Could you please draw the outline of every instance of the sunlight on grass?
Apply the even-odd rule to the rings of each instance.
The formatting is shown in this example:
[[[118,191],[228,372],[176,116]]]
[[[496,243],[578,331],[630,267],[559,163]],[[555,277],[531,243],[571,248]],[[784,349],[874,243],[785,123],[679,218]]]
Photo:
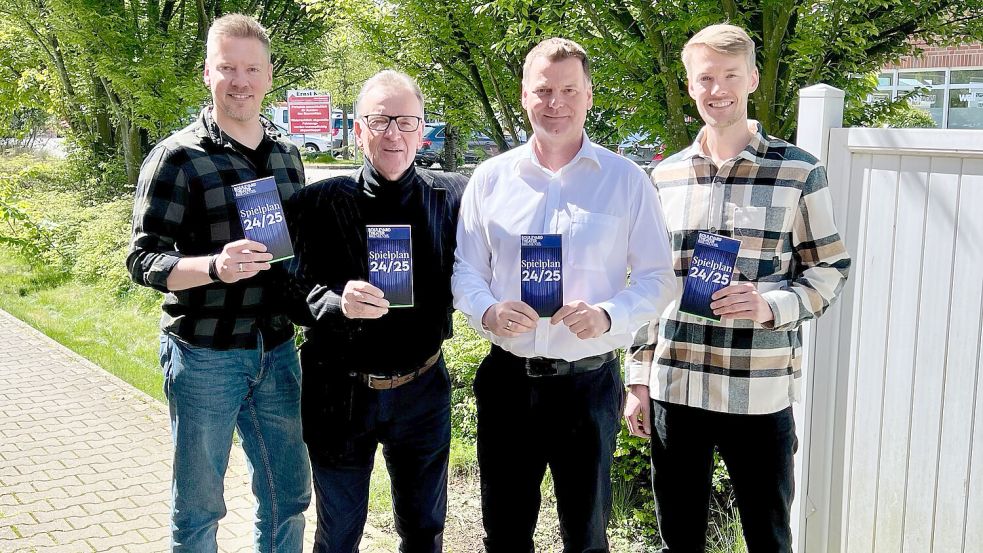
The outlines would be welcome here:
[[[158,362],[158,325],[159,311],[140,302],[119,300],[103,289],[89,285],[82,285],[70,280],[62,281],[32,271],[29,265],[10,251],[0,250],[5,259],[0,271],[0,307],[53,339],[158,400],[162,400],[162,377]]]

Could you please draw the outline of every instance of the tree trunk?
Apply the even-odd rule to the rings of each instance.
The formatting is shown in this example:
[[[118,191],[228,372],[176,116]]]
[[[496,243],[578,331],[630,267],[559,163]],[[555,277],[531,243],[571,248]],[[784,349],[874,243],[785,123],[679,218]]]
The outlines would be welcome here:
[[[342,151],[342,159],[350,159],[348,136],[349,132],[348,123],[348,113],[346,104],[341,104],[342,116],[342,137],[341,141]]]
[[[141,145],[141,135],[140,130],[130,119],[121,120],[119,125],[127,180],[127,184],[133,189],[135,189],[143,156]]]
[[[457,161],[458,141],[459,132],[457,127],[448,123],[445,127],[445,138],[441,162],[441,168],[447,172],[453,172],[457,171],[458,167]]]

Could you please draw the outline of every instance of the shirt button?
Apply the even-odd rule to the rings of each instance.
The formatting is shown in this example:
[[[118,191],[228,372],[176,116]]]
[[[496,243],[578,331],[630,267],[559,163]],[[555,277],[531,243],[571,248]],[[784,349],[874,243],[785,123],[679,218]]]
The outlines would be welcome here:
[[[717,231],[716,227],[710,227],[710,229],[709,229],[711,233],[716,233]]]

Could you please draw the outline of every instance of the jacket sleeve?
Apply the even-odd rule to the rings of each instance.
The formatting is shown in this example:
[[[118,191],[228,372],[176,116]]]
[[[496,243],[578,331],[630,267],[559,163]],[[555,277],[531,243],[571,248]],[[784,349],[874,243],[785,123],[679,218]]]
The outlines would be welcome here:
[[[126,263],[130,276],[137,284],[150,287],[162,292],[167,292],[167,279],[171,271],[183,255],[175,250],[175,244],[186,221],[189,199],[188,178],[180,167],[169,159],[168,150],[162,146],[156,146],[147,157],[141,167],[134,200],[131,237]]]
[[[793,223],[792,234],[793,264],[795,271],[787,287],[762,293],[762,297],[767,301],[774,315],[771,325],[774,330],[792,330],[805,321],[819,316],[826,310],[845,284],[849,271],[851,260],[834,224],[832,202],[828,187],[825,167],[817,166],[811,171],[803,188]]]

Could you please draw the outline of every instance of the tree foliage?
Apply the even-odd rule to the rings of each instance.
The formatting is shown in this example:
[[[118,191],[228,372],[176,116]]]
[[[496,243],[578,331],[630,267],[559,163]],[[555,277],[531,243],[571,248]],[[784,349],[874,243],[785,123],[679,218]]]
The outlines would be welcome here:
[[[211,21],[223,14],[237,11],[256,15],[270,32],[274,45],[274,65],[279,85],[309,77],[317,53],[314,47],[324,25],[310,17],[294,0],[149,0],[143,3],[124,0],[8,0],[0,6],[0,52],[4,60],[13,60],[2,69],[14,82],[37,81],[21,88],[44,96],[45,107],[68,126],[73,143],[94,159],[122,159],[128,184],[133,185],[143,157],[152,143],[181,126],[208,97],[201,80],[206,32]],[[0,88],[0,101],[24,106],[24,99]]]
[[[350,21],[364,30],[376,59],[414,74],[432,97],[441,99],[446,119],[467,128],[483,127],[497,141],[513,130],[530,129],[518,103],[522,58],[532,45],[547,36],[566,36],[583,44],[591,56],[596,104],[588,125],[594,139],[603,143],[631,131],[644,130],[663,139],[672,151],[689,144],[700,125],[695,107],[689,98],[680,53],[687,39],[708,24],[730,21],[747,29],[758,45],[757,61],[761,76],[759,89],[751,97],[750,116],[760,121],[770,133],[790,140],[794,136],[798,89],[821,82],[844,88],[863,98],[870,91],[852,80],[916,50],[915,43],[950,44],[983,38],[983,0],[927,0],[919,3],[900,0],[616,0],[397,0],[369,5],[341,0],[308,0],[324,9],[328,7],[351,17]]]

